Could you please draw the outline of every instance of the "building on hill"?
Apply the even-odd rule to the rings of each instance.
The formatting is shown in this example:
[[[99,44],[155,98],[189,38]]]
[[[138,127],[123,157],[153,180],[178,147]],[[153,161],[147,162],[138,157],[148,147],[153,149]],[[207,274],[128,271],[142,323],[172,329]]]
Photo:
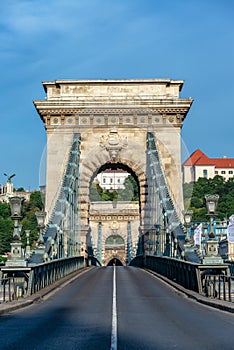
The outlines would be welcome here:
[[[12,197],[14,195],[13,192],[13,183],[11,181],[7,181],[5,184],[1,185],[0,186],[0,202],[9,202],[9,197]]]
[[[0,186],[0,202],[4,202],[9,203],[9,198],[15,196],[17,196],[24,197],[26,201],[29,201],[30,199],[30,194],[33,192],[27,191],[15,191],[13,185],[14,184],[10,181],[7,181],[5,184],[1,185]]]
[[[125,180],[130,174],[122,169],[106,169],[100,173],[96,176],[95,181],[98,181],[100,186],[101,187],[106,190],[112,190],[123,189],[125,188],[124,184]]]
[[[183,182],[188,183],[192,181],[197,181],[200,177],[205,178],[212,178],[217,175],[221,176],[226,180],[234,177],[234,158],[228,158],[225,156],[222,158],[210,158],[199,149],[195,150],[187,160],[182,164],[183,170]]]

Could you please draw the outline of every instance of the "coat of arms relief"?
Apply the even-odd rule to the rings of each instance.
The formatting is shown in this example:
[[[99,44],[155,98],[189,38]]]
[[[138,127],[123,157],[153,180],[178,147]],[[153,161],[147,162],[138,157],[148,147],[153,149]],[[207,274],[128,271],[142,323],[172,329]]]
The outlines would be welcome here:
[[[102,149],[106,149],[109,153],[112,162],[117,162],[119,158],[119,153],[122,149],[127,148],[128,145],[127,136],[124,137],[120,136],[117,129],[110,129],[109,133],[101,136],[99,142],[100,146]]]

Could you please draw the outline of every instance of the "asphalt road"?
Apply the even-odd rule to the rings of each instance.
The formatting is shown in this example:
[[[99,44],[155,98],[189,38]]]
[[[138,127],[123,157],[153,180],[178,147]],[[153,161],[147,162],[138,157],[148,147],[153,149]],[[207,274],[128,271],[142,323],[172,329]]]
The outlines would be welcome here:
[[[71,283],[46,299],[31,306],[0,317],[0,349],[9,350],[36,350],[40,349],[47,350],[59,349],[72,350],[111,350],[111,336],[112,336],[112,350],[142,350],[172,350],[200,350],[230,350],[234,349],[233,331],[234,327],[234,315],[202,305],[182,295],[157,278],[142,270],[131,267],[116,267],[116,278],[113,278],[114,267],[95,268],[80,276]],[[118,322],[114,328],[115,336],[113,338],[113,291],[114,279],[116,283],[116,303],[117,307],[114,313]],[[113,339],[118,340],[113,344]]]

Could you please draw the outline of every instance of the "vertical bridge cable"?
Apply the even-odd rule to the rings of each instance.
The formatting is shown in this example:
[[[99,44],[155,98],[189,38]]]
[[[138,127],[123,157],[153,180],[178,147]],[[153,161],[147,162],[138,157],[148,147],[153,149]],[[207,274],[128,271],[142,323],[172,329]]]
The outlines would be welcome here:
[[[110,350],[117,350],[117,315],[116,296],[116,266],[114,266],[113,273],[113,295],[112,314],[112,326],[111,341],[111,345]]]

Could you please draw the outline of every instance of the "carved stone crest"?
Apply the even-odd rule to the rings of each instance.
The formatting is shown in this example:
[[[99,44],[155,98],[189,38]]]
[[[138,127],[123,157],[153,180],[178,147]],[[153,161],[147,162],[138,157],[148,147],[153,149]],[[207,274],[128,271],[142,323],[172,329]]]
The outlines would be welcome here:
[[[117,129],[110,129],[109,133],[100,137],[100,147],[107,150],[109,152],[112,163],[117,161],[119,157],[119,153],[122,149],[127,147],[128,145],[127,137],[121,137],[119,134]]]

